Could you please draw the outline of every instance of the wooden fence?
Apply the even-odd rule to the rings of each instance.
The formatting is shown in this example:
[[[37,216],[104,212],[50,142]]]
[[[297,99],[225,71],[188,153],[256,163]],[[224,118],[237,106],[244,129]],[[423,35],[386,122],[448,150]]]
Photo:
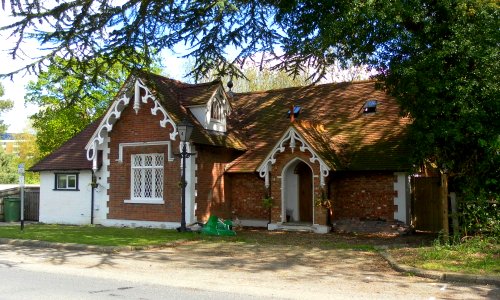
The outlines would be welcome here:
[[[39,221],[39,187],[25,187],[24,208],[24,219],[27,221]],[[10,197],[20,197],[20,191],[18,187],[14,188],[0,191],[0,221],[4,221],[4,203],[3,199]]]

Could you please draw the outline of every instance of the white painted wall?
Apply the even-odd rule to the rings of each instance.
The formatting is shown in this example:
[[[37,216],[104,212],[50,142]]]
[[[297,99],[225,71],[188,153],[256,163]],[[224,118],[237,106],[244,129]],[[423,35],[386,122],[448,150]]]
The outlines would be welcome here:
[[[284,177],[284,188],[285,212],[286,214],[286,210],[290,210],[293,212],[291,222],[299,220],[298,197],[298,175],[294,173],[295,167],[299,161],[297,161],[286,168],[283,175]]]
[[[108,220],[103,220],[102,224],[103,226],[122,227],[133,227],[131,228],[139,227],[154,228],[171,229],[175,229],[179,227],[181,223],[173,222],[165,222],[145,221],[133,220],[111,219],[106,219]]]
[[[397,197],[394,197],[394,204],[398,206],[398,210],[394,212],[394,219],[406,223],[404,224],[409,224],[410,220],[410,178],[407,173],[401,172],[395,172],[394,175],[397,180],[394,183],[394,190],[397,191]]]
[[[91,179],[91,170],[79,171],[79,191],[68,191],[54,190],[54,185],[55,177],[54,172],[45,171],[40,173],[40,210],[39,221],[45,223],[70,224],[80,225],[81,224],[90,224],[91,198],[91,189],[90,185]]]
[[[206,105],[202,105],[204,106],[197,106],[189,107],[189,108],[191,112],[196,118],[204,128],[207,128],[207,109]]]

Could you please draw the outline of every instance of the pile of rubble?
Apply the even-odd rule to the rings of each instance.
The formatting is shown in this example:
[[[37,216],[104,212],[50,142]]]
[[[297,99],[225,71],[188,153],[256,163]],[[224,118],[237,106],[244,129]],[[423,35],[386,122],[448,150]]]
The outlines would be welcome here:
[[[414,228],[411,226],[399,221],[372,220],[348,219],[335,221],[332,225],[334,232],[343,233],[377,233],[406,235],[414,233]]]

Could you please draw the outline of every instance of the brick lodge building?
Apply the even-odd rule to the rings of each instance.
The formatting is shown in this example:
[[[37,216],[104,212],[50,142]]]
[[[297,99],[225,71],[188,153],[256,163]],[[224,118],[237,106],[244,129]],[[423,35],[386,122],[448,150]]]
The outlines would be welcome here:
[[[234,93],[225,90],[221,81],[198,84],[188,84],[145,72],[138,72],[128,78],[114,99],[106,114],[30,169],[41,173],[40,221],[48,223],[175,228],[180,225],[182,160],[176,155],[182,148],[177,128],[180,121],[187,120],[195,126],[190,139],[185,145],[192,155],[186,159],[186,220],[188,224],[206,221],[210,215],[237,219],[245,226],[266,227],[272,231],[298,225],[320,233],[329,232],[331,223],[340,220],[378,220],[410,222],[409,172],[411,168],[408,157],[409,147],[404,141],[409,119],[400,115],[400,109],[395,100],[383,91],[376,89],[374,81],[315,85],[249,93]],[[273,204],[269,210],[262,199],[267,199]]]

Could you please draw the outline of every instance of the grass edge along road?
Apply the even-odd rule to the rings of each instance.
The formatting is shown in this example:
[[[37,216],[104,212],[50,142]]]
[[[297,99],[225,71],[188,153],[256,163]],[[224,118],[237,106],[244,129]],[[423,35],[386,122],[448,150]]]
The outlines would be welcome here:
[[[59,243],[71,243],[101,246],[128,246],[137,247],[158,246],[182,240],[189,240],[213,243],[245,243],[265,246],[280,245],[286,245],[308,249],[321,249],[325,250],[342,249],[348,249],[360,251],[375,251],[375,245],[404,244],[388,252],[400,263],[424,269],[486,275],[500,275],[500,250],[499,239],[480,237],[474,238],[455,245],[445,245],[435,242],[430,246],[429,239],[414,242],[410,245],[404,245],[408,241],[398,236],[371,236],[359,234],[344,235],[338,234],[327,234],[321,235],[309,233],[285,232],[272,232],[264,230],[253,230],[247,229],[239,231],[236,237],[222,237],[204,236],[193,232],[181,233],[173,230],[150,228],[135,228],[117,227],[28,224],[22,232],[17,225],[5,226],[0,226],[0,238],[36,240]]]

